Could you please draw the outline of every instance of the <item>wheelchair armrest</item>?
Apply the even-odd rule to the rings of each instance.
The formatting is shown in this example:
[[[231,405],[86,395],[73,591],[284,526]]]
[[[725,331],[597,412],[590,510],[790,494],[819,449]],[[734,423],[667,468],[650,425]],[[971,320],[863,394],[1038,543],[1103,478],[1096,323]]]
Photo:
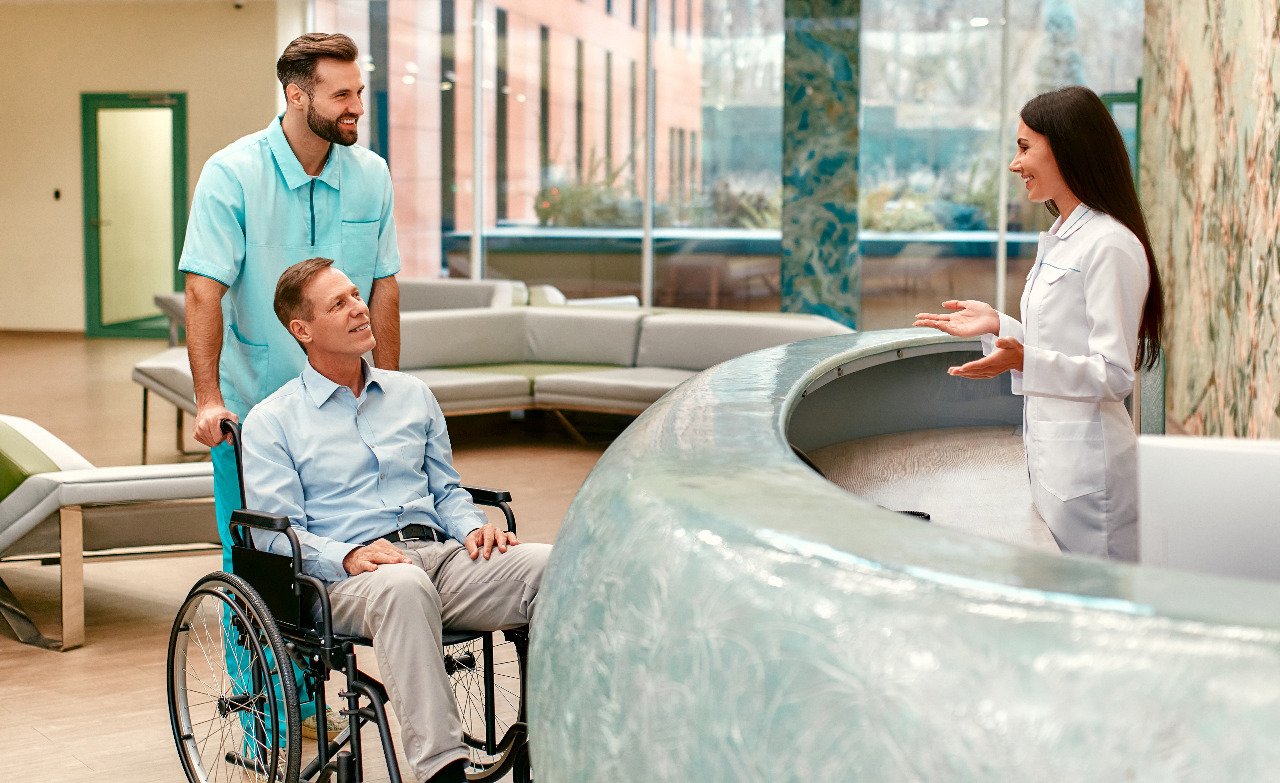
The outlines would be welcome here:
[[[290,524],[288,516],[275,515],[262,512],[241,509],[233,511],[231,519],[231,526],[240,525],[269,531],[282,532],[290,528]]]
[[[474,502],[484,505],[496,505],[500,503],[512,501],[510,491],[497,489],[467,486],[463,484],[462,488],[470,494]]]

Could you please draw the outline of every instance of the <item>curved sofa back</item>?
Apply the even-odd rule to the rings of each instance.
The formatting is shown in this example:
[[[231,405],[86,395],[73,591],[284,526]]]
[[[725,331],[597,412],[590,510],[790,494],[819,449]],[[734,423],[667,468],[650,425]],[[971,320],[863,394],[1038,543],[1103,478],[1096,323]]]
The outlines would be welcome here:
[[[706,312],[684,314],[669,312],[650,314],[643,320],[635,364],[639,366],[664,367],[689,370],[702,370],[730,359],[759,350],[805,339],[849,333],[850,329],[821,316],[796,314],[722,314]]]
[[[460,309],[487,307],[508,307],[527,304],[528,290],[523,282],[497,279],[476,280],[445,278],[398,278],[401,312],[410,312],[419,310]]]
[[[596,364],[699,370],[751,351],[813,337],[848,333],[850,329],[820,316],[789,314],[654,313],[636,308],[601,308],[527,307],[519,308],[481,308],[403,312],[401,318],[401,365],[407,369],[529,362]]]
[[[636,353],[636,345],[642,313],[638,310],[598,310],[523,307],[519,308],[489,308],[404,312],[401,317],[401,365],[406,368],[443,367],[534,362],[633,365]]]

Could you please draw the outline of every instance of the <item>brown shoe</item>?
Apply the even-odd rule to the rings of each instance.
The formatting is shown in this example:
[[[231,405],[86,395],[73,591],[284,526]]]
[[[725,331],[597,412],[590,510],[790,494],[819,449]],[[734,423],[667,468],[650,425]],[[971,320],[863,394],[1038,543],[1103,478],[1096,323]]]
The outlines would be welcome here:
[[[327,706],[326,711],[326,741],[333,742],[339,734],[348,727],[349,723],[347,717],[335,712]],[[313,714],[301,722],[301,736],[305,739],[315,740],[318,736],[317,723],[317,717]]]

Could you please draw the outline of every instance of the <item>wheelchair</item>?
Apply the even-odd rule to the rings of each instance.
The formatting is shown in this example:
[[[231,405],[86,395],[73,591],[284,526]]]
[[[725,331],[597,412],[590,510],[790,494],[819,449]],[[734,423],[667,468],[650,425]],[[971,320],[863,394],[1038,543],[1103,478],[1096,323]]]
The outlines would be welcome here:
[[[170,636],[167,665],[167,698],[175,743],[188,782],[258,781],[359,783],[364,780],[361,727],[374,723],[391,783],[402,781],[387,716],[388,693],[382,683],[357,668],[355,647],[372,645],[371,639],[334,633],[328,594],[323,581],[302,572],[299,541],[287,518],[246,510],[238,427],[223,421],[223,431],[231,435],[240,477],[241,508],[231,516],[233,572],[214,572],[197,581],[177,613]],[[469,753],[465,776],[471,781],[496,781],[510,772],[515,783],[531,782],[524,697],[528,628],[494,632],[444,630],[445,669],[451,681]],[[325,684],[336,671],[346,680],[338,698],[349,724],[335,737],[327,737]],[[516,529],[507,491],[466,487],[476,504],[500,509],[511,532]],[[303,693],[312,694],[318,730],[314,748],[304,764],[301,718]],[[252,529],[281,533],[289,539],[291,556],[255,549]]]

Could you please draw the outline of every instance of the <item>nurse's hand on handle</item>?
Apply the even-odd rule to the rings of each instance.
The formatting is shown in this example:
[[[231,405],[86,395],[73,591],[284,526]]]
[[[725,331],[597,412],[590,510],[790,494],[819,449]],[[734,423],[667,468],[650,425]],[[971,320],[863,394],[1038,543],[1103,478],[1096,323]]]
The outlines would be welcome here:
[[[912,326],[931,327],[957,337],[975,337],[987,334],[998,334],[1000,329],[999,313],[987,303],[975,300],[949,300],[943,302],[941,306],[955,312],[941,314],[925,313],[918,314]]]
[[[238,417],[219,403],[215,403],[198,408],[194,429],[194,438],[200,443],[211,448],[223,442],[230,442],[232,436],[222,433],[220,424],[224,418],[238,424]]]

